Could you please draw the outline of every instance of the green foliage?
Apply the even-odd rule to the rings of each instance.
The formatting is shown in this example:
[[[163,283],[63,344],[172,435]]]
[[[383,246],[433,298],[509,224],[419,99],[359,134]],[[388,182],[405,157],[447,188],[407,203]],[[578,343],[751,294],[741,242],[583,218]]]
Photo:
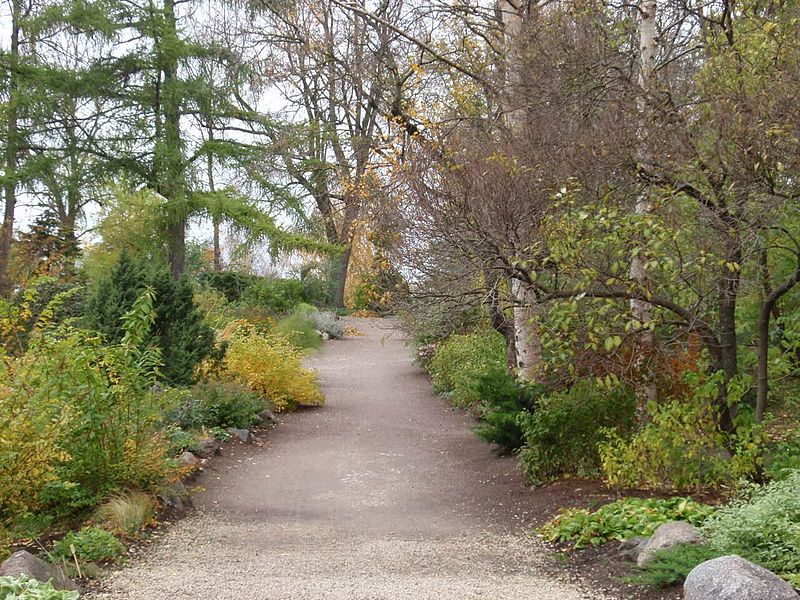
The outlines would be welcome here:
[[[263,398],[256,393],[241,385],[233,382],[212,382],[195,385],[188,393],[189,399],[169,413],[168,420],[183,429],[174,430],[181,432],[180,436],[173,435],[173,443],[186,444],[181,449],[189,448],[193,442],[193,437],[182,430],[219,427],[220,428],[248,428],[255,422],[257,417],[267,406]]]
[[[610,485],[620,487],[633,487],[661,490],[686,490],[734,484],[739,478],[756,475],[760,464],[762,448],[758,430],[745,429],[733,440],[727,440],[718,429],[716,410],[712,402],[718,392],[716,376],[702,380],[693,372],[691,397],[657,406],[646,425],[630,439],[613,432],[600,446],[604,476]],[[732,441],[738,446],[732,457],[725,448]]]
[[[282,314],[291,311],[299,304],[304,301],[304,286],[299,280],[291,279],[269,279],[259,278],[244,290],[241,299],[243,303],[263,308],[274,314]]]
[[[275,333],[284,335],[290,340],[295,347],[301,350],[311,350],[319,348],[322,344],[322,340],[315,330],[316,324],[311,316],[310,312],[301,307],[297,309],[290,315],[278,321],[274,329]]]
[[[642,568],[642,572],[630,578],[630,582],[648,585],[653,587],[664,588],[683,582],[688,574],[698,565],[706,561],[721,556],[719,552],[705,545],[693,544],[683,544],[656,552],[648,562]]]
[[[44,583],[28,578],[25,574],[18,577],[12,577],[8,576],[0,577],[0,600],[78,600],[80,594],[76,591],[72,591],[56,590],[50,582]]]
[[[161,371],[161,380],[174,385],[188,385],[194,382],[194,370],[196,365],[214,351],[214,332],[203,321],[202,315],[194,303],[192,287],[187,280],[174,281],[165,268],[155,268],[142,261],[132,259],[124,252],[108,277],[102,280],[88,302],[86,320],[91,327],[103,334],[109,342],[120,341],[125,333],[122,327],[122,318],[145,288],[150,287],[155,291],[154,307],[156,320],[147,340],[161,348],[164,366]]]
[[[601,463],[597,445],[608,437],[607,428],[614,427],[619,432],[631,432],[635,419],[635,395],[622,386],[611,389],[598,385],[592,378],[576,382],[569,390],[550,394],[542,398],[533,413],[521,413],[520,423],[524,433],[525,445],[520,452],[520,466],[533,483],[546,482],[563,475],[574,475],[582,477],[595,476],[599,471]]]
[[[764,472],[768,479],[773,480],[780,480],[789,476],[795,471],[800,469],[800,429],[789,434],[786,439],[772,444],[768,449],[765,457]]]
[[[500,452],[505,453],[515,451],[524,445],[525,439],[520,422],[520,413],[533,411],[536,400],[543,390],[539,385],[535,387],[515,379],[504,366],[494,365],[478,376],[476,382],[476,393],[481,400],[479,408],[481,423],[476,429],[476,434],[486,441],[497,445]]]
[[[436,392],[447,395],[455,406],[464,407],[474,407],[480,402],[481,398],[478,392],[479,378],[490,370],[506,367],[506,349],[504,337],[491,329],[467,334],[454,334],[437,348],[428,368],[431,375],[433,386]]]
[[[722,554],[737,554],[781,575],[800,574],[800,471],[794,471],[786,479],[762,485],[749,484],[743,487],[740,497],[720,509],[703,526],[704,533],[709,540],[710,547]]]
[[[541,528],[540,532],[548,542],[564,542],[573,541],[576,548],[601,545],[611,540],[623,541],[634,536],[649,536],[661,525],[669,521],[682,520],[697,526],[701,524],[713,514],[715,508],[697,502],[689,498],[677,497],[666,499],[625,498],[606,505],[594,512],[582,509],[570,509],[564,510]]]
[[[124,545],[109,531],[95,527],[86,527],[77,532],[70,532],[55,544],[51,554],[56,560],[73,561],[71,546],[74,547],[75,555],[79,561],[94,562],[99,563],[112,562],[123,556],[126,550]]]

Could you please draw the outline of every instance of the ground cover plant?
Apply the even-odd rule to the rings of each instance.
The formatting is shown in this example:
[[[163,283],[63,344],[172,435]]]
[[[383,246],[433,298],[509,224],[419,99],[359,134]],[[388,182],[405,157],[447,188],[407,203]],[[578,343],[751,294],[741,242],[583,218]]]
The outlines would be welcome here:
[[[44,583],[24,576],[17,577],[0,577],[0,600],[78,600],[79,596],[79,592],[75,591],[55,590],[50,582]]]
[[[667,499],[649,498],[625,498],[605,505],[594,511],[583,509],[570,509],[564,510],[540,529],[541,534],[548,542],[571,542],[575,548],[601,545],[612,540],[623,541],[635,536],[649,536],[661,525],[669,521],[683,520],[697,526],[703,524],[714,512],[714,508],[685,497],[676,497]]]

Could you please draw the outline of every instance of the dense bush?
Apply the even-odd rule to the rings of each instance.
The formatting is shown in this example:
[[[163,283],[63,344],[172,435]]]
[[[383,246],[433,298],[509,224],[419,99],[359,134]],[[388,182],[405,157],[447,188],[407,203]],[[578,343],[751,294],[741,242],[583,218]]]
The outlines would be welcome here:
[[[88,508],[118,487],[145,487],[155,484],[166,473],[165,454],[166,445],[158,427],[161,409],[158,397],[153,391],[155,366],[160,359],[157,351],[141,347],[152,313],[149,296],[144,293],[124,320],[126,336],[121,343],[106,347],[89,333],[65,328],[37,332],[24,356],[0,364],[0,405],[5,417],[0,423],[0,520],[7,520],[38,510],[48,510],[63,516]]]
[[[257,420],[257,416],[267,407],[265,400],[256,393],[242,385],[232,382],[211,382],[195,385],[187,394],[185,401],[171,411],[168,416],[168,420],[175,423],[182,429],[219,428],[248,428]],[[187,445],[191,443],[190,436]]]
[[[564,511],[541,528],[540,532],[548,542],[574,542],[576,548],[601,545],[611,540],[623,541],[634,536],[649,536],[661,525],[669,521],[684,520],[696,525],[702,524],[714,511],[713,507],[699,503],[689,498],[676,497],[667,499],[652,499],[630,498],[622,499],[606,505],[593,512],[582,509],[569,509]]]
[[[506,346],[504,337],[491,329],[473,333],[452,335],[436,349],[428,367],[435,391],[447,395],[457,407],[475,407],[481,399],[478,391],[479,379],[486,372],[506,367]]]
[[[78,600],[79,596],[79,592],[75,591],[57,590],[49,582],[45,583],[29,578],[25,575],[17,577],[12,577],[8,576],[0,577],[0,600]]]
[[[259,278],[243,291],[241,299],[242,303],[263,308],[274,314],[282,314],[291,311],[299,304],[304,301],[304,288],[302,283],[295,279],[269,279]]]
[[[800,575],[800,471],[794,471],[786,479],[763,485],[750,484],[743,489],[740,498],[721,508],[703,526],[704,533],[708,539],[710,547],[723,554],[737,554],[782,575]]]
[[[295,347],[287,337],[276,333],[264,333],[247,323],[240,322],[229,326],[227,333],[229,344],[223,364],[225,372],[269,400],[277,411],[290,409],[300,406],[317,406],[324,403],[324,397],[319,388],[315,373],[303,367],[302,362],[304,354]]]
[[[214,351],[214,332],[203,320],[203,316],[194,303],[193,289],[188,280],[174,281],[165,267],[153,266],[145,262],[132,259],[124,252],[108,277],[100,282],[87,304],[86,319],[88,325],[105,336],[108,342],[119,342],[125,334],[122,324],[122,318],[145,288],[153,288],[155,295],[154,305],[155,321],[147,339],[161,349],[163,360],[160,379],[172,385],[189,385],[193,383],[195,366]]]
[[[511,452],[523,446],[525,441],[520,418],[520,413],[533,411],[536,400],[544,388],[524,383],[514,378],[504,366],[493,365],[476,377],[475,388],[476,394],[480,398],[479,413],[481,421],[475,432],[486,441],[497,445],[501,453]]]
[[[735,483],[739,478],[753,476],[759,469],[762,449],[757,430],[744,430],[733,440],[726,440],[719,430],[714,402],[718,390],[715,377],[703,381],[697,380],[690,397],[664,404],[656,408],[645,426],[631,438],[614,434],[600,445],[604,475],[612,486],[667,490],[687,490]],[[725,448],[733,441],[737,447],[737,453],[732,457]],[[690,374],[695,378],[699,378],[698,374]]]
[[[316,323],[312,316],[313,310],[312,306],[310,311],[304,308],[295,309],[290,315],[278,321],[274,328],[274,332],[284,336],[290,340],[295,347],[301,350],[310,350],[319,348],[322,344],[322,340],[316,329]]]
[[[631,431],[635,420],[635,395],[624,387],[609,388],[597,384],[594,380],[579,380],[568,390],[547,395],[540,400],[534,412],[521,414],[520,421],[525,436],[525,445],[520,452],[520,466],[533,483],[542,483],[564,475],[587,477],[595,476],[600,470],[600,456],[597,445],[607,437],[606,429],[613,426],[620,432]]]
[[[114,561],[125,553],[125,547],[111,532],[95,527],[85,527],[79,531],[66,534],[62,539],[55,543],[52,553],[54,559],[72,562],[72,546],[74,549],[76,558],[81,561],[101,563]]]

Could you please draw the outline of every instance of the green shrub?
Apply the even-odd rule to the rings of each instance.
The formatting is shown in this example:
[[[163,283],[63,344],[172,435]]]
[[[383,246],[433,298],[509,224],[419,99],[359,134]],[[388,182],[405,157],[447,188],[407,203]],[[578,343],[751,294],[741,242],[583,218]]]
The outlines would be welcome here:
[[[478,390],[479,378],[490,370],[506,367],[506,348],[504,336],[494,331],[490,330],[466,334],[456,334],[451,336],[437,348],[428,366],[435,392],[448,395],[455,406],[464,407],[475,407],[481,399]]]
[[[656,552],[652,557],[642,568],[641,573],[629,578],[630,582],[648,585],[653,587],[664,588],[681,583],[694,568],[705,561],[722,556],[719,552],[705,545],[691,544],[682,544],[677,546]]]
[[[593,512],[583,509],[567,509],[542,527],[539,531],[548,542],[562,542],[573,541],[576,548],[601,545],[611,540],[623,541],[634,536],[649,536],[661,525],[669,521],[682,520],[700,526],[714,511],[713,507],[699,503],[689,498],[678,497],[666,499],[656,499],[626,498],[608,504]]]
[[[476,392],[481,400],[479,410],[481,423],[475,430],[478,436],[490,443],[496,444],[501,453],[507,453],[518,449],[524,445],[524,435],[520,422],[520,413],[533,410],[536,399],[541,393],[542,388],[523,383],[513,377],[504,366],[494,365],[476,378]]]
[[[709,540],[710,547],[722,554],[737,554],[781,575],[800,574],[800,471],[794,471],[783,480],[761,485],[750,484],[743,487],[740,498],[721,508],[703,526],[704,533]]]
[[[182,429],[218,428],[248,428],[257,420],[257,416],[266,408],[266,403],[258,394],[239,384],[232,382],[214,382],[195,385],[190,391],[186,402],[170,412],[168,418],[179,426],[181,434],[172,433],[173,443],[185,443],[187,449],[195,440]]]
[[[75,555],[79,561],[102,563],[114,561],[124,555],[126,548],[111,532],[95,527],[86,527],[77,532],[70,532],[55,544],[51,554],[56,560],[72,561],[72,555],[71,546],[75,548]]]
[[[319,348],[322,344],[322,340],[315,330],[315,322],[311,317],[309,312],[301,308],[296,310],[290,315],[278,321],[274,329],[275,333],[281,334],[287,337],[295,347],[301,350],[309,350]]]
[[[794,431],[785,440],[772,444],[767,451],[765,458],[764,473],[768,479],[775,480],[783,479],[790,475],[796,470],[800,469],[800,431]]]
[[[132,259],[124,252],[108,277],[100,282],[87,304],[86,319],[89,326],[104,335],[108,342],[120,342],[125,334],[121,319],[145,289],[149,287],[154,290],[155,321],[147,339],[161,349],[163,359],[160,380],[173,385],[191,385],[194,381],[194,369],[199,362],[214,352],[214,332],[203,320],[203,315],[194,303],[194,291],[188,280],[174,281],[164,266],[153,266],[144,261]]]
[[[79,596],[79,592],[75,591],[55,590],[50,582],[44,583],[28,578],[25,574],[18,577],[12,577],[8,576],[0,577],[0,600],[78,600]]]
[[[299,280],[291,279],[267,279],[259,278],[244,290],[241,296],[242,303],[263,308],[274,314],[282,314],[291,311],[299,304],[304,301],[304,290],[303,285]]]
[[[594,380],[585,379],[577,382],[568,390],[547,395],[541,399],[533,413],[521,413],[520,420],[525,439],[525,445],[520,452],[520,466],[533,483],[542,483],[564,475],[587,477],[595,476],[600,470],[600,456],[597,445],[607,438],[607,428],[615,428],[619,432],[631,431],[635,421],[635,395],[623,387],[611,389],[598,385]]]

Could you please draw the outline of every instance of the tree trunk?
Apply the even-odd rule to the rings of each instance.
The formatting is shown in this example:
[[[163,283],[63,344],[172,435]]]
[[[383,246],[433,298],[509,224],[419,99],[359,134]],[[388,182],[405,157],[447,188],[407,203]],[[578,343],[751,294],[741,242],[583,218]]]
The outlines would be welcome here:
[[[639,26],[639,50],[640,66],[639,73],[640,95],[637,103],[639,118],[637,147],[638,161],[642,166],[652,163],[652,155],[648,137],[648,130],[650,126],[648,97],[652,87],[658,49],[656,21],[657,7],[655,0],[641,0],[639,8],[640,15]],[[652,320],[652,305],[646,301],[635,299],[630,302],[632,318],[643,325],[638,341],[640,347],[637,353],[637,366],[643,380],[643,384],[638,394],[639,400],[637,413],[639,422],[644,423],[648,417],[648,405],[657,400],[657,389],[651,361],[655,347],[654,333],[647,326]],[[649,276],[645,264],[644,252],[640,251],[632,257],[630,269],[631,278],[643,290],[648,290],[650,286]],[[651,209],[649,186],[645,185],[636,199],[634,213],[638,216],[645,216]]]
[[[727,386],[738,375],[738,354],[736,324],[736,310],[741,274],[738,266],[732,271],[728,269],[726,264],[725,270],[719,282],[718,308],[719,312],[719,335],[720,349],[718,366],[724,373],[724,388],[720,393],[718,404],[720,419],[720,428],[726,432],[733,432],[733,422],[736,412],[736,407],[728,406]],[[727,250],[725,256],[726,262],[731,265],[741,265],[742,257],[738,234],[727,232],[728,238],[726,242]]]
[[[534,296],[527,288],[524,283],[514,278],[512,282],[512,294],[514,301],[514,333],[518,373],[521,379],[528,381],[535,381],[537,377],[541,375],[542,367],[542,352],[540,336],[538,328],[539,315],[538,305]]]
[[[162,69],[164,77],[163,84],[163,103],[164,125],[163,155],[162,194],[166,198],[169,223],[168,230],[170,271],[173,278],[180,279],[185,269],[185,259],[186,255],[185,238],[187,215],[183,152],[180,125],[181,98],[178,77],[178,61],[179,43],[175,10],[175,0],[164,0],[164,35],[161,43]]]
[[[344,251],[335,259],[333,267],[334,296],[333,299],[335,307],[340,308],[345,308],[345,291],[351,251],[349,243]]]
[[[0,295],[6,297],[11,294],[13,285],[10,280],[9,269],[15,216],[19,142],[18,117],[19,88],[18,75],[20,30],[20,17],[21,9],[19,0],[12,0],[11,7],[11,44],[9,58],[9,95],[7,111],[7,118],[4,184],[4,211],[2,227],[0,234]]]
[[[491,322],[493,329],[503,335],[506,342],[506,357],[507,367],[510,372],[515,372],[518,367],[515,332],[512,321],[507,317],[503,308],[500,295],[499,286],[501,279],[498,277],[488,290],[489,306]]]
[[[222,267],[220,237],[220,218],[218,214],[212,215],[213,238],[212,259],[213,269],[216,271],[221,271]],[[215,183],[213,169],[213,157],[209,151],[206,158],[207,179],[210,192],[215,192]],[[207,137],[209,141],[214,140],[213,120],[209,116],[206,120]]]

